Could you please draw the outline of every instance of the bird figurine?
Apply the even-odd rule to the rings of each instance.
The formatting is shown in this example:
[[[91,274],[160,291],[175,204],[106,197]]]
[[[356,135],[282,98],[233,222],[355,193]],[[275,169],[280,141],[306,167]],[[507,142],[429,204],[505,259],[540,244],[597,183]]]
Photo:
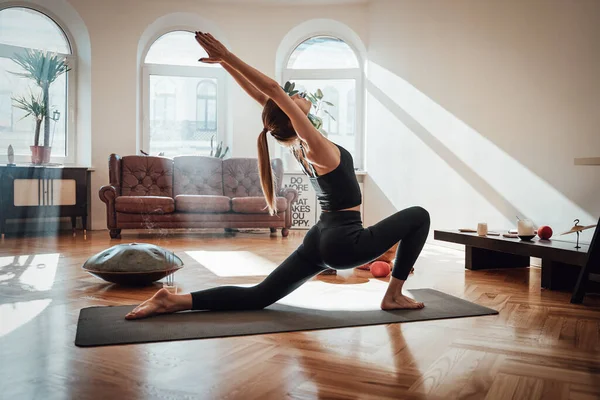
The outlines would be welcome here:
[[[592,225],[589,225],[585,226],[579,225],[580,220],[575,218],[574,223],[575,225],[568,231],[561,234],[562,235],[564,235],[572,233],[576,233],[577,235],[577,240],[576,247],[574,248],[578,249],[580,248],[579,243],[579,236],[581,232],[588,229],[593,228],[597,226],[596,224]]]

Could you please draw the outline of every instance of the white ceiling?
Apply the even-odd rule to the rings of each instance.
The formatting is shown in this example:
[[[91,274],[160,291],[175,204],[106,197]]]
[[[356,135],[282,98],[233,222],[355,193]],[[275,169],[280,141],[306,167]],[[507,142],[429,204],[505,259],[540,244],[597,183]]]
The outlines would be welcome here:
[[[353,4],[366,4],[371,0],[203,0],[212,3],[226,4],[247,5],[313,5],[311,6],[320,5],[330,5]]]

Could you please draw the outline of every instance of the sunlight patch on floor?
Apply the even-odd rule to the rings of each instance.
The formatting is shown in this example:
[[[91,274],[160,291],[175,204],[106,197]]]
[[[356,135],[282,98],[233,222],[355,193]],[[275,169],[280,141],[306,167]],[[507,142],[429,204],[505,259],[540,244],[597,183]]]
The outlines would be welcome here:
[[[50,290],[54,284],[60,253],[50,253],[52,254],[25,255],[10,257],[0,257],[0,284],[8,284],[12,280],[18,280],[18,282],[24,290],[35,291],[41,291]]]
[[[216,275],[220,277],[262,276],[266,276],[276,268],[277,264],[250,251],[187,251],[186,254]]]
[[[333,285],[329,283],[318,281],[310,281],[303,285],[298,289],[282,299],[277,303],[302,308],[319,310],[342,311],[357,311],[380,310],[381,301],[389,283],[375,279],[372,279],[367,282],[357,285]]]
[[[288,295],[277,301],[278,304],[307,309],[334,311],[359,311],[380,310],[380,304],[388,285],[387,282],[375,279],[372,279],[359,285],[351,284],[333,284],[317,280],[307,282]],[[242,287],[248,287],[254,285],[235,285]],[[410,297],[410,289],[406,292]]]
[[[454,263],[464,265],[464,261],[465,257],[464,250],[459,250],[440,246],[430,245],[426,245],[423,249],[418,259],[427,259],[434,260],[440,263]]]
[[[31,321],[44,311],[52,301],[51,299],[44,299],[40,300],[36,300],[23,302],[9,303],[0,305],[0,337],[3,337],[21,326]]]

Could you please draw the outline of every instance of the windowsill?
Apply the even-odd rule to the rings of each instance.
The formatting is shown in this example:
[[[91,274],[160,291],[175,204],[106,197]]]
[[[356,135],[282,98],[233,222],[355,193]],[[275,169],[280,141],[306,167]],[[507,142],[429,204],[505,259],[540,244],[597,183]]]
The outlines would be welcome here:
[[[95,168],[83,165],[70,164],[54,163],[51,162],[47,164],[43,164],[37,165],[31,163],[23,162],[16,162],[15,164],[10,166],[19,167],[23,167],[46,168],[86,168],[90,171],[95,171]],[[1,162],[0,166],[6,167],[9,165],[5,162]]]

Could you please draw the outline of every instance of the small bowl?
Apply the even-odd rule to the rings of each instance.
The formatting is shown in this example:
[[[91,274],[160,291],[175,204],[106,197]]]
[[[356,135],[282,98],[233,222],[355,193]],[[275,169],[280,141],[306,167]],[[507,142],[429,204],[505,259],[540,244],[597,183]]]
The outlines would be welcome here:
[[[530,241],[536,236],[534,235],[518,235],[519,238],[523,241]]]

